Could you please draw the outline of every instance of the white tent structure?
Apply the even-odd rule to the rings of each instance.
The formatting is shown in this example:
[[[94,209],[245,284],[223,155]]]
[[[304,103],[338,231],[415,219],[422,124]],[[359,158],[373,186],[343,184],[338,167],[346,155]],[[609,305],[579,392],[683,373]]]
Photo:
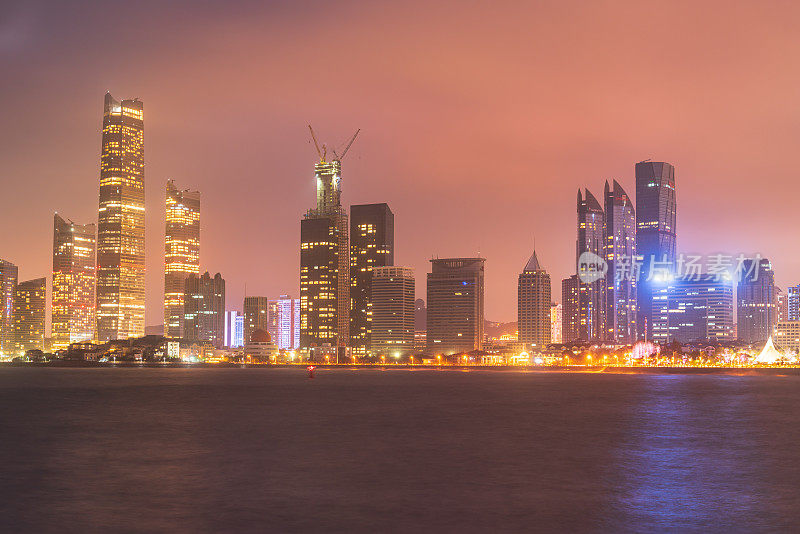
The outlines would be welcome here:
[[[771,337],[770,337],[759,355],[754,359],[753,363],[767,364],[770,365],[786,359],[784,355],[777,350],[774,345]]]

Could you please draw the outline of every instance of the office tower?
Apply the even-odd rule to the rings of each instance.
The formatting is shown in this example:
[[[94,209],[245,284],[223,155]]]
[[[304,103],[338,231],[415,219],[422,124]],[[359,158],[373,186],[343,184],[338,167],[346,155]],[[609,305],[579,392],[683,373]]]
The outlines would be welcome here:
[[[184,305],[183,298],[186,278],[192,274],[199,275],[200,269],[200,193],[196,191],[178,190],[173,180],[168,180],[166,186],[165,272],[164,297],[164,333],[166,337],[179,338],[184,337]]]
[[[800,349],[800,321],[780,321],[776,323],[774,333],[774,344],[784,351],[791,351],[796,354]]]
[[[788,321],[788,305],[787,296],[785,292],[779,287],[775,285],[775,296],[776,318],[776,322]]]
[[[256,296],[244,297],[243,311],[244,317],[244,329],[243,334],[245,343],[249,340],[254,332],[260,329],[268,332],[268,311],[269,299],[266,297]]]
[[[800,285],[787,287],[787,294],[786,298],[787,306],[787,320],[792,321],[800,321]]]
[[[300,322],[300,299],[294,299],[287,295],[282,295],[277,299],[270,299],[268,306],[268,332],[277,349],[292,350],[299,348]]]
[[[117,101],[108,92],[105,96],[102,138],[97,249],[97,338],[101,341],[139,337],[144,334],[145,300],[145,210],[143,120],[143,103],[137,99]]]
[[[541,267],[535,250],[518,278],[518,341],[537,350],[541,350],[551,342],[551,282],[550,275]]]
[[[634,270],[636,255],[636,221],[633,203],[617,181],[613,179],[613,189],[606,180],[604,193],[605,199],[605,240],[603,257],[608,266],[605,283],[605,312],[604,317],[606,329],[605,340],[615,344],[631,344],[637,340],[636,321],[636,278]]]
[[[6,356],[11,356],[14,351],[14,336],[13,317],[14,295],[18,280],[18,270],[17,266],[10,262],[0,259],[0,357]]]
[[[13,312],[14,339],[15,351],[18,356],[23,356],[27,350],[35,349],[44,350],[46,294],[46,277],[18,283],[14,293]]]
[[[581,298],[581,290],[584,285],[580,281],[577,275],[573,275],[570,277],[562,280],[562,343],[571,343],[580,340],[581,322],[580,308]]]
[[[213,278],[207,272],[200,276],[191,273],[185,280],[184,305],[184,337],[189,340],[199,342],[207,342],[217,348],[222,348],[224,344],[225,320],[225,281],[218,272]]]
[[[53,261],[51,304],[52,315],[51,326],[52,350],[65,349],[71,343],[94,339],[96,323],[96,298],[95,293],[96,275],[96,224],[79,225],[54,214]]]
[[[563,342],[562,332],[563,310],[562,304],[557,304],[553,303],[550,309],[551,331],[551,343],[559,344]]]
[[[678,341],[679,343],[733,341],[736,337],[736,323],[734,319],[734,285],[733,276],[727,275],[716,277],[705,275],[700,277],[684,276],[653,285],[654,314],[663,314],[666,318],[666,324],[664,329],[654,331],[654,340],[664,342]]]
[[[641,262],[641,274],[637,288],[637,332],[640,339],[653,339],[654,322],[659,319],[653,315],[653,281],[647,281],[649,273],[654,273],[674,265],[676,258],[676,196],[674,168],[670,163],[643,161],[635,165],[636,185],[636,250]]]
[[[444,355],[482,349],[483,344],[484,316],[484,278],[485,258],[448,258],[448,259],[431,259],[432,270],[427,276],[427,353],[434,355]]]
[[[765,342],[772,334],[774,326],[777,322],[777,307],[775,301],[774,271],[769,260],[764,258],[756,260],[747,258],[743,261],[737,277],[738,282],[737,293],[737,331],[738,339],[749,343],[758,342]]]
[[[394,265],[394,215],[386,203],[375,204],[355,205],[350,208],[350,345],[354,355],[365,355],[370,345],[370,335],[372,318],[370,292],[373,279],[371,270],[375,267],[390,266]]]
[[[415,320],[415,286],[414,269],[406,267],[377,266],[372,268],[371,298],[372,310],[371,334],[369,351],[373,356],[402,357],[410,355],[414,352]]]
[[[577,226],[576,263],[580,276],[581,264],[588,255],[601,261],[604,256],[605,248],[605,226],[603,209],[594,196],[586,188],[584,197],[578,190],[577,203]],[[602,341],[605,337],[605,279],[602,275],[592,279],[579,276],[581,284],[580,294],[578,338],[587,341]]]
[[[230,348],[238,348],[244,346],[244,336],[243,332],[244,328],[244,316],[237,311],[225,311],[225,319],[224,346]]]
[[[301,223],[301,242],[300,265],[301,334],[300,347],[305,348],[327,344],[334,346],[347,346],[349,341],[349,311],[350,307],[349,286],[349,267],[350,261],[348,217],[340,202],[341,164],[340,160],[326,161],[322,158],[315,166],[317,189],[317,207],[307,211]]]

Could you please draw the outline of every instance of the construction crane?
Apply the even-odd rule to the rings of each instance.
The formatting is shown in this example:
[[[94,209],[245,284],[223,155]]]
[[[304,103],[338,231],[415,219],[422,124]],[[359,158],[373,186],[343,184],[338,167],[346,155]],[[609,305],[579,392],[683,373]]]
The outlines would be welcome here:
[[[360,129],[358,129],[349,141],[343,151],[341,155],[338,155],[334,149],[333,153],[337,160],[340,161],[344,158],[346,154],[349,150],[356,138],[360,131]]]
[[[320,159],[323,164],[326,160],[327,150],[326,144],[323,144],[321,149],[318,142],[311,124],[307,124],[309,129],[316,149]]]

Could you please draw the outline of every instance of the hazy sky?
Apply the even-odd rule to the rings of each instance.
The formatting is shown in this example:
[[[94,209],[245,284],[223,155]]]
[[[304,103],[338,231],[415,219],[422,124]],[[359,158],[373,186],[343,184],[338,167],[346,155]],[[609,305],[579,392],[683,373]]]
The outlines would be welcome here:
[[[323,141],[339,145],[360,127],[361,134],[343,163],[343,200],[346,204],[388,202],[396,217],[396,263],[416,268],[418,296],[424,297],[430,256],[486,256],[486,317],[495,320],[516,320],[516,279],[532,250],[534,236],[541,264],[551,273],[554,297],[560,301],[560,280],[574,271],[576,189],[588,186],[599,199],[606,179],[616,178],[634,196],[633,164],[649,157],[676,165],[678,250],[689,253],[758,252],[773,260],[779,285],[800,282],[800,255],[796,246],[800,110],[800,4],[789,2],[427,2],[397,2],[140,2],[64,3],[4,2],[0,14],[0,206],[0,256],[19,265],[22,280],[50,274],[53,211],[81,223],[97,220],[103,93],[144,100],[147,214],[147,325],[162,322],[164,201],[165,179],[203,192],[201,269],[222,273],[227,282],[228,308],[240,309],[246,283],[248,294],[299,293],[299,219],[315,203],[314,156],[306,125],[310,120]]]

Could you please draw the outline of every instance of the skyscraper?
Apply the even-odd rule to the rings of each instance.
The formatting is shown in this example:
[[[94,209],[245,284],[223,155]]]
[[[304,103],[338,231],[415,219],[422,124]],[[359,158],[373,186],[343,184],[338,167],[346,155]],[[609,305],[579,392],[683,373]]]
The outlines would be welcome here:
[[[185,280],[192,274],[199,275],[200,265],[199,253],[200,245],[200,193],[196,191],[178,190],[173,180],[167,180],[166,188],[165,272],[164,307],[164,328],[166,337],[184,338],[184,298]]]
[[[244,316],[237,311],[225,311],[225,323],[224,346],[230,348],[238,348],[244,346]]]
[[[800,285],[787,287],[786,308],[787,306],[787,321],[800,321]]]
[[[586,287],[580,281],[577,275],[573,275],[568,278],[562,280],[562,343],[571,343],[580,339],[581,322],[580,309],[582,287]]]
[[[775,294],[774,273],[769,259],[745,259],[742,263],[742,267],[738,276],[737,299],[737,331],[738,339],[749,343],[766,341],[773,334],[773,328],[777,321],[777,310]]]
[[[96,276],[96,224],[79,225],[54,214],[52,290],[51,297],[52,320],[51,325],[52,350],[65,349],[70,343],[94,339],[96,323],[96,298],[95,294]]]
[[[775,285],[775,294],[776,318],[776,322],[788,321],[788,307],[787,296],[785,292],[779,287]]]
[[[484,333],[484,258],[448,258],[448,259],[431,259],[432,270],[427,276],[427,352],[432,355],[460,353],[482,348]]]
[[[563,308],[562,304],[553,303],[550,310],[551,330],[551,343],[559,344],[563,342],[562,334]]]
[[[588,255],[595,258],[603,259],[605,250],[605,230],[604,211],[597,199],[586,188],[584,197],[578,190],[577,203],[577,225],[576,264],[579,270],[582,262]],[[605,287],[606,281],[603,276],[593,280],[580,279],[580,293],[578,338],[587,341],[604,340],[606,335],[605,322]]]
[[[636,242],[637,254],[641,260],[641,274],[637,288],[637,330],[639,338],[652,339],[655,318],[653,307],[653,282],[647,280],[649,273],[659,271],[658,267],[674,265],[676,258],[676,196],[674,168],[670,163],[643,161],[635,165],[636,185],[636,221],[637,225]]]
[[[225,341],[225,281],[218,272],[213,278],[207,272],[200,276],[191,273],[185,280],[184,305],[184,338],[193,341],[208,342],[217,348],[223,348]]]
[[[374,356],[401,357],[412,354],[414,349],[415,319],[415,281],[413,269],[406,267],[385,266],[375,267],[371,271],[372,278],[371,289],[372,320],[369,352]]]
[[[350,294],[351,301],[350,314],[350,345],[355,355],[365,355],[369,347],[372,318],[371,302],[372,268],[394,265],[394,216],[387,203],[352,205],[350,212]]]
[[[519,341],[538,350],[543,350],[551,341],[551,281],[550,276],[540,265],[535,250],[518,278],[518,321]]]
[[[655,340],[665,342],[677,341],[683,343],[733,341],[736,337],[736,323],[734,319],[734,287],[733,276],[726,275],[718,278],[709,276],[692,277],[686,276],[653,284],[654,306],[661,309],[654,309],[653,313],[663,313],[666,317],[666,329],[655,331]]]
[[[108,92],[105,96],[102,137],[97,252],[97,336],[100,341],[142,336],[144,332],[145,302],[145,204],[144,181],[143,104],[139,99],[116,101]]]
[[[636,321],[636,278],[634,269],[636,254],[636,221],[634,208],[631,200],[617,181],[613,179],[613,189],[606,180],[604,193],[605,199],[605,239],[603,256],[608,266],[605,279],[605,312],[604,317],[606,332],[602,339],[617,344],[630,344],[637,340]]]
[[[14,337],[15,351],[18,356],[23,356],[27,350],[35,349],[44,350],[46,294],[46,278],[39,278],[19,283],[16,288],[14,297],[13,312]]]
[[[0,259],[0,356],[11,356],[14,351],[14,335],[13,320],[14,298],[15,291],[18,281],[18,270],[17,266],[10,262]]]
[[[299,348],[299,337],[300,299],[294,299],[287,295],[282,295],[277,299],[270,299],[268,307],[268,332],[277,349],[292,350]]]
[[[300,281],[301,321],[300,347],[307,348],[329,344],[336,346],[347,346],[349,341],[349,312],[350,308],[349,285],[349,267],[350,261],[348,217],[340,202],[341,160],[326,161],[321,153],[321,161],[315,165],[317,188],[317,207],[307,211],[301,225]]]
[[[244,319],[244,329],[243,334],[245,343],[251,339],[253,333],[257,330],[263,330],[267,332],[269,327],[268,318],[269,298],[260,296],[246,296],[244,299],[243,309]]]

